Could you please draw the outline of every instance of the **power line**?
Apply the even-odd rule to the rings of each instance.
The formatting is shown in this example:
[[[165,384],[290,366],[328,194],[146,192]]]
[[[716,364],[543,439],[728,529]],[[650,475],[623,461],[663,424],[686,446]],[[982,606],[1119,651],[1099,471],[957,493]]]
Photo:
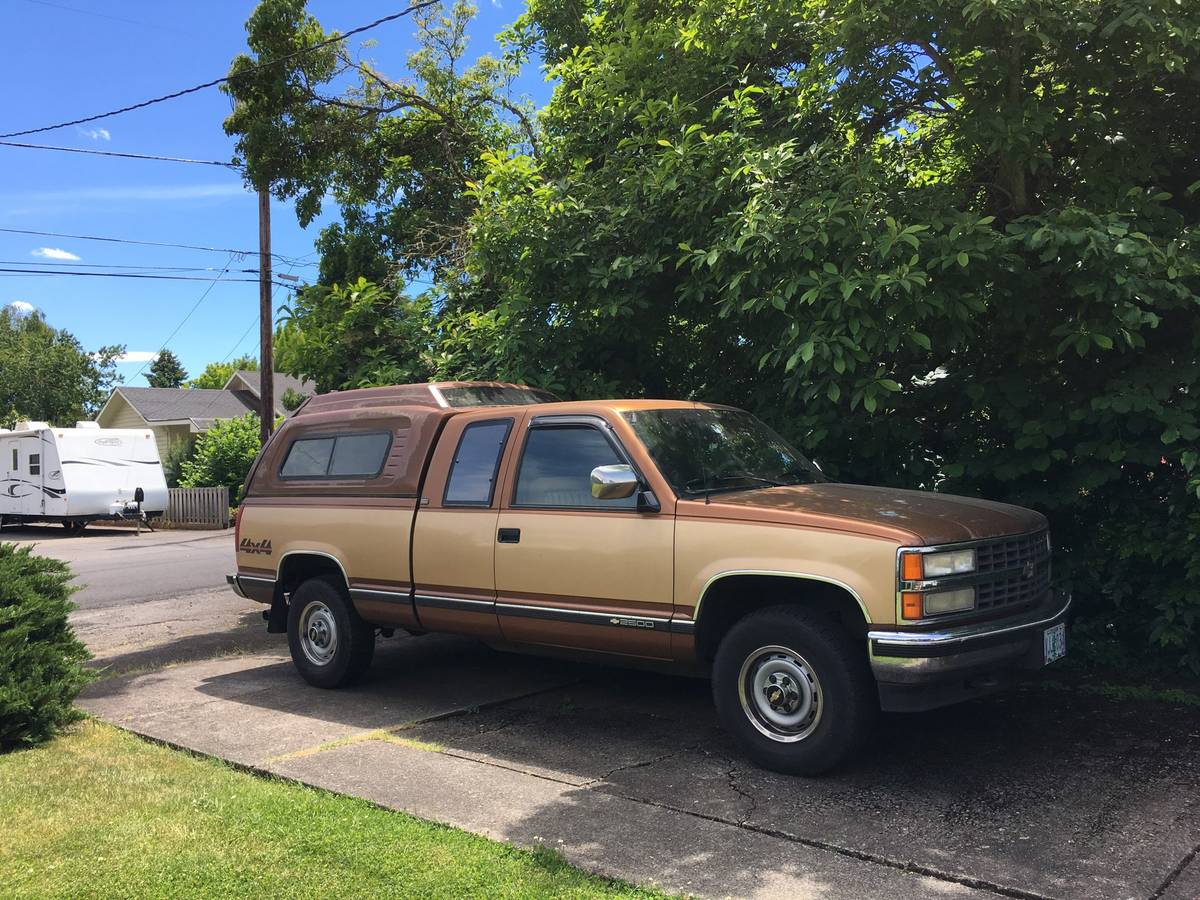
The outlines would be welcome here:
[[[162,26],[98,12],[64,5],[44,0],[25,0],[29,2],[44,6],[77,13],[145,27],[159,29],[177,33],[181,33],[179,30]]]
[[[223,363],[227,361],[241,346],[251,331],[259,323],[259,318],[257,315],[247,327],[239,339],[231,349],[221,361]],[[298,265],[303,263],[299,262],[308,256],[314,255],[317,251],[314,251],[289,265],[288,264],[289,273]],[[276,289],[273,293],[271,299],[273,304],[278,293],[279,288],[284,286],[281,284],[277,284]]]
[[[210,281],[208,277],[200,276],[168,275],[156,274],[142,274],[127,272],[105,272],[49,270],[17,268],[0,268],[0,276],[16,277],[18,275],[32,275],[48,277],[55,276],[100,277],[184,281]],[[225,278],[218,276],[220,283],[259,283],[259,278]],[[270,282],[281,287],[290,287],[282,282]]]
[[[114,110],[51,125],[0,134],[0,139],[19,137],[92,122],[171,100],[231,81],[232,76],[227,74],[219,78]],[[339,42],[347,38],[403,17],[438,2],[438,0],[421,0],[396,13],[381,18],[367,24],[333,36],[317,43],[270,61],[255,63],[241,73],[246,74],[264,69]]]
[[[187,272],[218,272],[217,266],[174,266],[130,264],[96,264],[77,261],[70,262],[64,261],[37,261],[15,260],[0,260],[0,265],[51,267],[62,267],[75,266],[80,268],[157,270],[162,271]],[[243,269],[234,271],[252,274],[257,274],[259,269]]]
[[[213,247],[176,243],[148,241],[110,237],[8,228],[0,227],[0,233],[8,233],[79,240],[87,240],[113,243],[161,247],[233,254],[241,256],[256,255],[257,251]],[[286,264],[295,258],[273,253],[271,255]],[[313,266],[317,263],[296,263],[300,265]]]
[[[195,281],[208,281],[208,277],[198,276],[140,274],[117,272],[98,272],[31,269],[21,268],[0,268],[0,273],[51,276],[80,276],[103,277],[117,277],[166,280]],[[258,282],[255,278],[222,279],[227,282]]]
[[[174,338],[207,297],[212,290],[232,264],[237,254],[231,254],[222,272],[215,278],[211,282],[188,312],[162,344],[156,356],[161,355],[172,338]],[[133,379],[139,377],[150,364],[149,360],[134,374]]]
[[[97,149],[65,147],[6,141],[0,141],[0,146],[28,149],[48,150],[110,157],[198,164],[238,169],[233,163],[217,161],[134,153],[101,150]]]

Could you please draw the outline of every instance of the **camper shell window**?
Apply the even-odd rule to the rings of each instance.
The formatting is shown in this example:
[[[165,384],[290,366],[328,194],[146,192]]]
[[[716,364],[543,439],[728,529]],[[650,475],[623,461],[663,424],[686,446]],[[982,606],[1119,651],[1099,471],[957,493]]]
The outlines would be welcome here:
[[[40,475],[41,470],[40,461],[40,454],[30,454],[28,458],[29,474],[32,475]]]
[[[372,479],[378,477],[382,470],[392,443],[391,432],[372,432],[334,435],[312,435],[296,439],[291,444],[279,472],[280,480],[346,479],[351,478]]]

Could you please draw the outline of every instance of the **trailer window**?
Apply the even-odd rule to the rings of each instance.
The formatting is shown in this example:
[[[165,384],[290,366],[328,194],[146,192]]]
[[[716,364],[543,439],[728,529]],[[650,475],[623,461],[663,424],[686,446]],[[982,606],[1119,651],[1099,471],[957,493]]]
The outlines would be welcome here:
[[[493,499],[496,478],[503,452],[513,420],[505,419],[470,424],[464,431],[458,444],[443,499],[443,505],[490,506]]]
[[[39,475],[41,470],[40,463],[40,454],[30,454],[28,460],[30,475]]]
[[[280,471],[280,479],[375,478],[381,473],[391,444],[391,434],[387,432],[316,436],[298,439],[292,442]]]
[[[12,454],[12,462],[11,471],[15,472],[19,471],[18,450],[14,448],[11,452]]]

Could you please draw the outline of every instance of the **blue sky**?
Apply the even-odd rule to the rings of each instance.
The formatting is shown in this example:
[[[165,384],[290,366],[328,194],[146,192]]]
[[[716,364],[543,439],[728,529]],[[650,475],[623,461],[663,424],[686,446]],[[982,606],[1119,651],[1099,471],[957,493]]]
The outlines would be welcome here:
[[[256,3],[224,0],[203,3],[84,0],[6,0],[0,7],[0,25],[7,36],[0,72],[8,89],[0,94],[0,132],[23,130],[113,109],[219,77],[245,45],[244,24]],[[0,228],[99,236],[249,250],[257,249],[257,205],[235,171],[206,166],[108,158],[0,146]],[[133,357],[119,367],[128,384],[144,385],[143,358],[159,349],[210,284],[206,281],[171,281],[0,274],[0,305],[29,304],[43,311],[51,324],[71,331],[90,350],[106,344],[125,344]],[[228,161],[235,146],[220,127],[230,108],[228,97],[214,89],[86,125],[15,139],[33,143]],[[199,268],[179,274],[213,279],[226,264],[229,254],[0,233],[0,268],[68,269],[79,264]],[[198,374],[208,362],[257,351],[257,283],[217,284],[168,345],[191,375]],[[273,251],[314,264],[313,240],[337,210],[327,208],[321,221],[301,230],[290,204],[273,203]],[[375,39],[368,53],[387,74],[403,75],[405,57],[413,48],[413,26],[402,18],[351,40]],[[402,3],[312,1],[309,8],[327,30],[347,30],[404,8]],[[474,53],[496,52],[493,36],[522,12],[518,0],[483,1],[472,32]],[[518,86],[541,104],[550,92],[536,68]],[[257,257],[234,258],[230,269],[257,268]],[[297,275],[315,275],[315,266],[294,268]],[[287,298],[279,291],[276,306]]]

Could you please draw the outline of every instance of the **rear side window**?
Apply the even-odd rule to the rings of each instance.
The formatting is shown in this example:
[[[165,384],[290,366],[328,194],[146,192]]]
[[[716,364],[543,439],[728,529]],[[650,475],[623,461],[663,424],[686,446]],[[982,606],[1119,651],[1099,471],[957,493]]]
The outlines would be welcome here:
[[[637,496],[612,500],[600,500],[592,497],[590,475],[594,467],[624,463],[611,444],[596,427],[572,425],[534,428],[529,432],[522,456],[514,502],[514,506],[554,507],[636,508]]]
[[[335,441],[329,471],[330,477],[375,477],[381,470],[392,439],[390,433],[374,433],[337,436]]]
[[[29,475],[39,475],[41,470],[40,459],[40,454],[30,454],[28,459],[29,471]]]
[[[455,453],[442,504],[449,506],[491,506],[499,465],[513,419],[472,423],[464,430]]]
[[[280,471],[280,479],[373,478],[381,473],[391,442],[390,432],[355,434],[301,438],[293,441]]]

